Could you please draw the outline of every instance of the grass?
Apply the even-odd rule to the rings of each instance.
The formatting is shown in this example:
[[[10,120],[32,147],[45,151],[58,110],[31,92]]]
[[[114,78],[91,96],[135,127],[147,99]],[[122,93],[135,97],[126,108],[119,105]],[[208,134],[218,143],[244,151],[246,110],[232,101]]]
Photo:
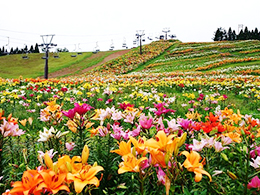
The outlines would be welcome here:
[[[218,60],[222,60],[230,58],[237,58],[260,57],[260,52],[254,52],[246,54],[240,51],[252,51],[260,49],[260,41],[251,40],[247,41],[213,42],[183,43],[177,40],[174,45],[169,48],[159,56],[143,64],[131,72],[146,70],[148,65],[158,64],[148,69],[154,72],[190,71],[190,70],[194,71],[196,67],[203,66],[208,63]],[[0,77],[5,78],[17,78],[21,75],[25,78],[36,78],[44,75],[45,60],[41,59],[44,54],[29,54],[29,59],[22,59],[21,55],[0,56]],[[87,68],[99,63],[106,57],[117,51],[109,51],[105,52],[101,52],[95,55],[90,52],[86,52],[74,58],[70,57],[72,53],[60,53],[60,59],[53,58],[53,54],[50,54],[49,63],[49,73],[55,72],[63,68],[70,67],[71,72],[63,75],[62,77],[78,74],[80,74],[83,69]],[[220,67],[214,68],[207,70],[218,70],[224,68],[251,65],[251,64],[260,65],[260,61],[258,60],[253,62],[226,64]],[[182,53],[182,52],[188,49],[192,50],[190,51]],[[134,48],[137,50],[140,48]],[[222,54],[228,54],[227,56]]]
[[[0,77],[5,78],[19,78],[21,74],[25,78],[36,78],[44,75],[45,60],[41,58],[45,55],[42,53],[34,54],[29,54],[28,59],[23,59],[21,55],[19,54],[3,56],[0,57]],[[110,51],[106,52],[100,52],[98,57],[89,58],[93,55],[92,52],[83,52],[82,55],[77,55],[77,57],[71,57],[72,53],[62,52],[64,53],[59,53],[59,58],[54,58],[52,53],[49,54],[49,58],[48,62],[49,72],[50,73],[60,70],[60,69],[72,66],[73,69],[83,69],[95,65],[101,61],[107,56],[111,54],[116,51]]]

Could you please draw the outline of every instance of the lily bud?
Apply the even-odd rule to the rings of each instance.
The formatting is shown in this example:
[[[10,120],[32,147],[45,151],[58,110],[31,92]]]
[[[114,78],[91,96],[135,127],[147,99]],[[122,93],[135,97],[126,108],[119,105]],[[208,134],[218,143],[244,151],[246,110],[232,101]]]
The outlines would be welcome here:
[[[229,160],[226,154],[225,153],[221,153],[221,157],[226,161],[228,162]]]
[[[44,154],[44,161],[47,167],[51,169],[53,169],[53,162],[51,158],[50,157],[47,152]]]
[[[185,143],[187,136],[187,132],[186,132],[184,133],[183,133],[181,137],[180,138],[180,139],[178,143],[178,147],[180,147]]]
[[[68,162],[66,162],[66,166],[69,172],[71,173],[72,171],[72,167],[70,163]]]
[[[227,169],[227,173],[229,177],[233,180],[236,180],[237,178],[237,176],[233,173],[228,170]]]
[[[165,164],[168,165],[169,160],[170,156],[170,152],[167,152],[165,155]]]
[[[82,164],[87,164],[87,162],[89,155],[89,149],[87,145],[85,145],[82,151],[82,158],[81,156],[82,160]]]
[[[134,154],[132,155],[136,157],[136,150],[134,146],[132,149],[132,152],[130,153]]]

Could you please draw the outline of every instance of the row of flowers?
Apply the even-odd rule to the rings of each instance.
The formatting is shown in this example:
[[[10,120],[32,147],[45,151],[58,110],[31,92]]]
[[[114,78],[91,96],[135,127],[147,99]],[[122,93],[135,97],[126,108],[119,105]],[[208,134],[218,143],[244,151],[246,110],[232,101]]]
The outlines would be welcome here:
[[[255,61],[259,60],[259,58],[255,58],[251,57],[250,58],[234,59],[228,59],[221,61],[220,62],[211,64],[206,66],[200,67],[198,67],[195,69],[196,71],[207,70],[214,68],[224,66],[222,65],[237,63],[246,62]]]
[[[173,45],[173,42],[163,41],[156,41],[148,45],[144,45],[142,48],[142,54],[139,53],[141,52],[137,49],[132,50],[128,53],[114,60],[108,62],[103,65],[99,68],[96,70],[101,71],[105,74],[108,73],[120,74],[129,72],[137,68],[137,67],[151,59],[155,58],[163,52],[172,45]]]

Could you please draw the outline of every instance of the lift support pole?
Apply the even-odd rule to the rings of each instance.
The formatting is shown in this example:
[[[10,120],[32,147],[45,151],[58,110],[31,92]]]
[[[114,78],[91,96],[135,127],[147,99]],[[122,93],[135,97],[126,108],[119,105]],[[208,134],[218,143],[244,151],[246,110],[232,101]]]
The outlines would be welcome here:
[[[45,51],[45,58],[46,56],[45,61],[44,76],[45,79],[48,79],[48,66],[49,50],[52,47],[54,47],[58,45],[56,44],[51,43],[53,38],[53,36],[55,36],[53,33],[52,35],[41,35],[43,42],[44,43],[39,45],[41,48],[42,46]],[[48,38],[49,36],[51,37],[49,42],[48,43]],[[46,42],[44,41],[44,37],[46,37]]]

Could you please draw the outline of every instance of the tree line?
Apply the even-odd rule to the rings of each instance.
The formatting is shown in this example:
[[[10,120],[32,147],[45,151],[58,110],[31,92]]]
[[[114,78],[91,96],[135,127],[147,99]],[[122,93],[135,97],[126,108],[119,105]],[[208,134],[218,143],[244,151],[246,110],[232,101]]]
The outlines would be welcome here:
[[[216,41],[226,41],[243,40],[260,40],[260,33],[256,27],[255,30],[251,30],[250,32],[246,26],[245,28],[240,30],[239,34],[236,34],[235,30],[232,30],[230,26],[227,32],[224,28],[220,27],[215,31],[213,40]]]
[[[6,55],[9,54],[7,55],[15,54],[19,54],[34,53],[40,53],[39,48],[37,43],[36,43],[34,48],[32,44],[29,50],[26,44],[25,47],[21,49],[18,48],[18,47],[15,49],[13,49],[13,47],[9,50],[11,51],[6,50],[8,49],[3,46],[4,47],[0,48],[0,56]]]

